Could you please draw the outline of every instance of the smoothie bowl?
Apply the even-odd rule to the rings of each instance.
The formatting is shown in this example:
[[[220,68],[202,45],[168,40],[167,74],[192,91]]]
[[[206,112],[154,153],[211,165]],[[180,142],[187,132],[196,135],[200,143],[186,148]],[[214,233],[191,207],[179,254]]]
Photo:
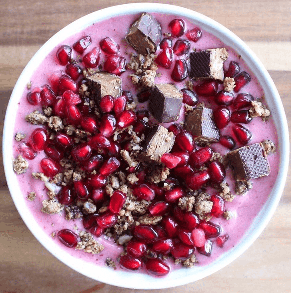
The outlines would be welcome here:
[[[227,265],[247,249],[264,229],[278,204],[286,180],[289,151],[287,123],[281,101],[273,82],[261,63],[241,40],[221,25],[195,12],[177,6],[144,3],[117,6],[94,12],[70,24],[55,35],[35,54],[22,73],[13,91],[6,114],[3,141],[5,173],[10,191],[18,211],[33,234],[54,256],[75,270],[93,279],[117,286],[140,289],[166,288],[189,283],[209,275]]]

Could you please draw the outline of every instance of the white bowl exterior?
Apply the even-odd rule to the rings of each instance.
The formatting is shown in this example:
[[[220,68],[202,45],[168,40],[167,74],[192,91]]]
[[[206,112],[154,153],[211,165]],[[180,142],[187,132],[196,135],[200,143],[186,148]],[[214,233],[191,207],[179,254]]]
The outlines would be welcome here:
[[[259,60],[243,41],[223,26],[208,17],[188,9],[172,5],[152,3],[135,3],[115,6],[100,10],[85,16],[75,21],[64,28],[47,41],[37,52],[24,69],[18,80],[12,93],[6,113],[3,138],[3,152],[4,166],[7,182],[16,207],[27,226],[40,243],[56,257],[71,268],[86,276],[104,283],[127,288],[142,289],[156,289],[172,287],[186,284],[203,278],[221,269],[241,255],[256,239],[267,225],[277,206],[281,197],[287,176],[289,157],[289,138],[287,122],[280,96],[269,74]],[[271,111],[276,127],[279,139],[281,159],[279,169],[278,178],[266,203],[259,214],[255,219],[250,228],[237,245],[212,263],[206,266],[175,270],[165,277],[161,278],[155,278],[146,274],[139,274],[121,270],[115,271],[105,266],[101,267],[73,257],[61,249],[50,236],[37,225],[25,202],[25,198],[22,194],[12,167],[12,144],[14,132],[14,123],[16,115],[17,104],[27,83],[27,76],[31,76],[44,57],[62,40],[94,23],[114,16],[139,13],[145,11],[172,14],[190,19],[203,29],[217,36],[223,42],[234,49],[242,58],[257,78],[264,90],[266,100]]]

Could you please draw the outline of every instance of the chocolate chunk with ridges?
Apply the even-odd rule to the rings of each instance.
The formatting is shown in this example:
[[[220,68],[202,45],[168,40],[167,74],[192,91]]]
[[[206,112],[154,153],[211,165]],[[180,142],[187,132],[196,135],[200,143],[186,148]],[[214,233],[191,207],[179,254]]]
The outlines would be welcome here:
[[[203,79],[207,78],[219,80],[223,81],[224,77],[223,64],[227,58],[228,54],[225,48],[218,48],[216,49],[211,49],[200,51],[190,53],[190,70],[189,74],[190,78],[199,79]]]
[[[255,144],[247,146],[242,147],[233,151],[229,152],[227,156],[228,163],[232,169],[233,175],[236,180],[245,180],[254,179],[266,176],[268,176],[270,172],[270,166],[264,149],[260,142]]]
[[[174,144],[175,139],[175,135],[171,132],[167,132],[169,131],[164,127],[160,125],[156,125],[158,126],[154,126],[150,132],[146,137],[144,150],[142,154],[142,157],[146,160],[158,162],[160,162],[160,159],[163,154],[166,153],[170,152]]]
[[[87,78],[88,91],[90,92],[92,98],[98,103],[102,96],[109,95],[110,95],[114,97],[121,96],[122,84],[121,78],[115,75],[107,73],[100,72],[93,75],[92,75]]]
[[[185,127],[187,131],[191,133],[194,137],[195,142],[202,145],[211,143],[219,141],[220,136],[219,131],[214,122],[213,117],[213,110],[205,107],[201,105],[189,112],[188,113],[185,119]]]
[[[178,120],[183,100],[183,95],[174,85],[170,84],[157,84],[152,90],[149,103],[149,109],[156,120],[157,119],[160,123],[171,122]]]
[[[150,53],[155,53],[158,45],[160,42],[162,37],[161,26],[159,22],[151,15],[147,13],[143,13],[138,20],[135,21],[130,28],[128,35],[127,33],[126,39],[131,46],[139,53],[143,55],[146,55]]]

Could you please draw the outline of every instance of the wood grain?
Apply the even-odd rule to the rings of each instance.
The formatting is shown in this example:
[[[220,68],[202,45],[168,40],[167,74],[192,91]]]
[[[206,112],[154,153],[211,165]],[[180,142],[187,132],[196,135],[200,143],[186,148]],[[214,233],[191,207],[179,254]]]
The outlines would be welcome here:
[[[77,292],[82,293],[100,292],[104,293],[115,292],[127,293],[149,291],[123,289],[98,283],[72,270],[56,259],[41,246],[24,224],[15,207],[8,191],[3,169],[0,167],[0,194],[1,198],[0,217],[0,292],[21,293]],[[0,131],[2,135],[6,107],[14,85],[24,67],[40,46],[59,30],[74,20],[96,10],[118,4],[136,2],[135,0],[125,1],[109,0],[103,1],[75,0],[51,1],[15,0],[0,0]],[[212,18],[227,27],[249,44],[267,68],[277,87],[281,97],[287,117],[291,117],[291,106],[290,97],[291,89],[290,26],[291,4],[290,0],[248,0],[232,1],[206,0],[188,1],[178,0],[176,1],[159,1],[159,3],[175,4],[194,10]],[[214,292],[235,292],[239,293],[256,292],[291,292],[291,218],[290,214],[291,200],[291,182],[289,173],[283,196],[274,216],[261,236],[245,253],[230,265],[216,273],[200,281],[176,288],[163,290],[150,290],[150,292],[184,293],[193,292]]]

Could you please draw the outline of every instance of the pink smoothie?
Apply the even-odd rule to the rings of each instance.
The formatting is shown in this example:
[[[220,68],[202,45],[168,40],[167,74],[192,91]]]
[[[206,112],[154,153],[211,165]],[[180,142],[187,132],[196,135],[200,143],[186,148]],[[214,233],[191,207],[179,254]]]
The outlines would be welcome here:
[[[196,252],[199,266],[207,265],[235,246],[246,232],[266,201],[272,189],[277,177],[279,162],[279,151],[268,157],[271,168],[270,176],[253,180],[253,187],[245,196],[236,196],[232,203],[226,201],[226,209],[233,212],[234,216],[230,221],[222,218],[215,218],[211,220],[221,226],[223,230],[222,234],[227,233],[230,238],[221,249],[214,242],[212,253],[209,258]],[[40,172],[39,162],[45,155],[42,151],[35,159],[29,162],[29,168],[26,173],[18,176],[18,183],[21,187],[25,198],[30,191],[36,191],[36,199],[32,202],[27,200],[27,205],[35,218],[36,224],[40,226],[49,234],[65,228],[73,230],[78,229],[80,231],[84,230],[81,220],[69,221],[65,220],[63,213],[55,215],[48,215],[41,212],[42,201],[47,199],[46,190],[43,182],[31,178],[31,172]],[[134,51],[124,40],[128,28],[138,16],[134,14],[120,17],[115,17],[95,24],[61,42],[60,46],[64,44],[71,46],[83,36],[90,35],[92,39],[92,45],[87,51],[98,45],[100,40],[109,36],[121,45],[120,53],[129,61],[129,53]],[[256,97],[262,97],[264,93],[254,76],[234,51],[208,32],[203,31],[203,37],[196,43],[191,42],[192,49],[204,49],[226,47],[230,56],[225,63],[226,69],[231,60],[239,62],[242,71],[247,71],[253,79],[241,92],[249,93]],[[65,251],[77,258],[81,258],[102,266],[107,256],[115,260],[124,249],[111,241],[101,237],[97,240],[104,245],[105,249],[98,256],[65,247],[56,237],[55,244],[62,246]],[[32,76],[27,76],[27,82],[32,81],[32,88],[39,87],[49,83],[48,78],[52,73],[57,73],[64,71],[64,67],[58,64],[56,56],[57,47],[49,53]],[[256,118],[247,126],[253,134],[250,144],[270,138],[279,149],[276,130],[272,119],[264,123],[260,118]],[[19,103],[17,118],[15,122],[15,133],[20,132],[24,133],[29,137],[30,133],[37,127],[25,122],[25,116],[38,108],[27,103],[26,97],[28,90],[23,88],[23,95]],[[161,24],[163,33],[169,32],[168,23],[176,17],[172,15],[153,14]],[[156,78],[156,83],[172,83],[171,76],[171,70],[159,69],[160,77]],[[136,93],[127,75],[132,72],[126,72],[121,75],[124,89]],[[216,150],[225,153],[226,149],[217,143],[211,146]],[[18,156],[18,142],[14,141],[14,156]],[[228,169],[226,180],[231,186],[232,176]],[[196,26],[184,18],[188,30]],[[186,87],[184,81],[175,84],[180,89]],[[182,267],[169,262],[172,269]],[[223,134],[231,134],[231,129],[224,129]],[[104,59],[103,53],[101,53],[101,64]],[[77,53],[73,51],[73,58]],[[146,107],[146,105],[139,105],[139,107]]]

